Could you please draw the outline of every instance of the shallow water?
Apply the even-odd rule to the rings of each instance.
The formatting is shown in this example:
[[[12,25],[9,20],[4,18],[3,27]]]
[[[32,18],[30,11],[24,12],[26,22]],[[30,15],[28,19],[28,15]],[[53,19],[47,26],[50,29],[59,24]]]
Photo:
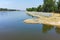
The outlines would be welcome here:
[[[10,11],[6,12],[7,11],[3,12],[0,12],[0,40],[60,40],[60,28],[49,25],[37,24],[25,24],[23,21],[28,18],[33,18],[31,17],[24,12],[18,11],[11,12],[13,11],[9,12]]]

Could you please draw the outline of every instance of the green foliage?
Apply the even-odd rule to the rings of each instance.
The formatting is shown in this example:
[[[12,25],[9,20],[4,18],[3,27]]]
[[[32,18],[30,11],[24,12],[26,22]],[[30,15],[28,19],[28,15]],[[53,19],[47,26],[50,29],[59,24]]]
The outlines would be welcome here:
[[[25,10],[30,11],[37,11],[37,8],[33,7],[32,8],[28,8]]]
[[[57,4],[58,6],[58,12],[60,12],[60,0],[59,0]]]
[[[44,0],[44,7],[43,5],[44,9],[45,12],[50,12],[54,11],[54,9],[55,1],[51,0]]]
[[[60,12],[60,0],[56,3],[56,0],[44,0],[44,1],[43,5],[39,5],[37,8],[31,7],[33,8],[28,8],[25,10],[29,11],[33,11],[44,12]]]
[[[39,12],[43,11],[43,8],[40,4],[37,8],[38,13]]]
[[[0,11],[18,11],[20,10],[13,9],[1,8],[0,7]]]

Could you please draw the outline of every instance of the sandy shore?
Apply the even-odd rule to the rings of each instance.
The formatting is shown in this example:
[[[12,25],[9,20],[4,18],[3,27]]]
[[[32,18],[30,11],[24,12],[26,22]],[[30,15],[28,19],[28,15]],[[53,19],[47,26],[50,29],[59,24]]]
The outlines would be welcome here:
[[[27,14],[37,17],[36,19],[28,19],[24,20],[25,23],[34,24],[38,24],[36,23],[41,24],[47,24],[51,25],[60,26],[60,14],[53,13],[49,13],[37,12],[26,12]],[[45,16],[45,14],[46,14],[46,15]],[[46,16],[47,15],[49,16]]]

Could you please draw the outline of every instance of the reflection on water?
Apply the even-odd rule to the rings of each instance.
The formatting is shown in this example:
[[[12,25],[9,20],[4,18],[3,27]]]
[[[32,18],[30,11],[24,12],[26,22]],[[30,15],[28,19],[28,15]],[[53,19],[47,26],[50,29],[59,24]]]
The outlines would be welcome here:
[[[48,32],[54,28],[52,25],[47,25],[43,24],[42,31],[43,33],[47,33]]]
[[[60,40],[60,28],[49,25],[39,24],[25,24],[23,21],[26,19],[30,18],[34,18],[35,17],[31,17],[24,12],[18,11],[20,12],[0,12],[0,40]]]
[[[58,27],[55,28],[56,32],[56,33],[60,34],[60,28]]]
[[[54,29],[54,26],[53,25],[49,25],[43,24],[42,28],[42,32],[45,33],[47,33],[53,29]],[[55,32],[59,34],[60,34],[60,27],[55,26],[57,27],[55,27]]]
[[[35,28],[32,30],[32,32],[30,31],[31,33],[33,32],[33,34],[35,34],[34,36],[31,37],[35,40],[60,40],[60,27],[57,27],[52,25],[38,24],[38,26],[36,24],[32,24],[31,27]],[[32,18],[37,18],[29,14],[26,15],[31,16]],[[35,25],[34,27],[32,25]],[[43,25],[41,26],[41,25]],[[36,30],[34,31],[34,30]],[[36,27],[35,27],[36,26]],[[37,28],[38,28],[38,29]],[[37,29],[37,30],[36,29]],[[38,31],[37,31],[38,30]],[[32,39],[31,39],[32,40]]]

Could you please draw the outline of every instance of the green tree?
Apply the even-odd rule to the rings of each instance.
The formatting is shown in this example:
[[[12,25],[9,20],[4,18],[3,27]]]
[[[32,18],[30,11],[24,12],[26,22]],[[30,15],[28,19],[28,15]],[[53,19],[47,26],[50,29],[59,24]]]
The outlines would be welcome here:
[[[32,8],[28,8],[25,10],[30,11],[37,11],[37,8],[33,7]]]
[[[58,12],[60,12],[60,0],[58,0],[58,4],[57,2],[58,8]]]
[[[37,8],[33,7],[32,6],[32,11],[37,11]]]
[[[39,5],[36,9],[35,7],[25,9],[28,11],[33,11],[44,12],[60,12],[60,0],[56,3],[56,0],[44,0],[44,1],[43,5]]]
[[[44,2],[43,7],[45,12],[51,12],[55,10],[55,1],[53,0],[44,0]]]
[[[43,8],[40,4],[37,8],[38,13],[39,12],[43,11]]]

